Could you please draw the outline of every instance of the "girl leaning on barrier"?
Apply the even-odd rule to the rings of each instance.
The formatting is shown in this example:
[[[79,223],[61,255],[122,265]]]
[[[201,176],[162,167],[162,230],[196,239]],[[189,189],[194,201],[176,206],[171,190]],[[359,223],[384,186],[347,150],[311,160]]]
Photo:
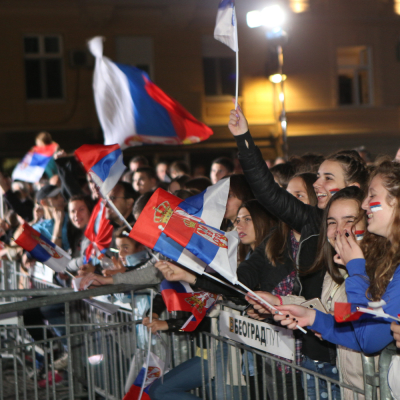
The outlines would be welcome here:
[[[351,231],[347,228],[342,232],[338,232],[335,248],[340,258],[336,260],[346,265],[349,276],[345,282],[348,301],[355,304],[368,306],[372,302],[376,305],[380,305],[385,313],[396,316],[400,309],[400,237],[400,164],[383,159],[372,173],[367,196],[364,201],[362,207],[367,212],[368,222],[368,232],[373,233],[365,238],[360,247]],[[324,339],[369,354],[377,353],[393,341],[390,321],[382,318],[372,318],[367,315],[362,315],[358,320],[346,323],[336,323],[332,315],[322,313],[317,310],[312,310],[296,305],[287,305],[278,307],[284,315],[276,315],[274,319],[291,329],[295,329],[295,325],[306,326],[320,333]]]

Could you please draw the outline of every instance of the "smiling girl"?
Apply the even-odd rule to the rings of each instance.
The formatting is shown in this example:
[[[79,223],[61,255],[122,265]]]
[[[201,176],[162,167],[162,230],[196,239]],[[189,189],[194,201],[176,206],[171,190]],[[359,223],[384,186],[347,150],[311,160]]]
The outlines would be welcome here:
[[[362,205],[368,216],[368,232],[373,234],[365,238],[360,247],[355,239],[346,227],[344,234],[338,232],[335,247],[350,276],[346,280],[346,291],[349,302],[367,306],[373,302],[380,302],[385,313],[396,316],[400,307],[400,245],[400,164],[386,160],[385,159],[376,168],[372,174],[367,196]],[[364,314],[359,320],[340,324],[336,323],[331,315],[297,306],[284,306],[278,308],[291,318],[295,318],[300,326],[308,326],[321,334],[324,339],[369,354],[379,352],[393,340],[390,330],[390,321],[380,318],[372,318]],[[294,323],[282,316],[275,316],[275,319],[292,329],[295,328]],[[350,328],[345,327],[351,324]]]

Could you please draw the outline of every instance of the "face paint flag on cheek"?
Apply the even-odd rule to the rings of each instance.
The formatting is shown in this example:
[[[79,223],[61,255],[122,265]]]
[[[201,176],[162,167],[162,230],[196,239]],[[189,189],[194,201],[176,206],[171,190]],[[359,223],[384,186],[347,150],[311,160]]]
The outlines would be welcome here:
[[[382,206],[380,202],[373,202],[371,203],[370,204],[370,208],[372,212],[382,211],[380,210],[382,210]]]
[[[363,239],[365,231],[363,230],[356,230],[355,233],[356,240],[359,241]]]
[[[336,188],[328,191],[331,193],[331,196],[335,195],[340,189]]]

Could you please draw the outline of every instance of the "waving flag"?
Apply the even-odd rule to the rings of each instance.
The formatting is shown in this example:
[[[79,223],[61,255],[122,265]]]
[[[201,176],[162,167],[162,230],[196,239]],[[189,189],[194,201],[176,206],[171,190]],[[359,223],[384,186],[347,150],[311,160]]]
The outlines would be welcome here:
[[[142,400],[150,400],[149,394],[148,394],[150,386],[154,381],[162,376],[164,372],[164,362],[161,360],[154,354],[150,352],[149,364],[148,366],[147,377],[146,374],[146,364],[144,364],[139,373],[134,381],[133,381],[135,366],[135,357],[133,358],[125,387],[126,394],[123,398],[123,400],[138,400],[143,382],[144,384],[144,389],[143,393],[141,397]]]
[[[87,248],[85,252],[85,263],[89,263],[93,250],[98,250],[101,255],[97,255],[97,259],[101,259],[106,251],[111,245],[113,231],[113,227],[110,222],[105,215],[105,207],[102,201],[99,200],[92,212],[91,216],[84,234],[89,239],[91,243]]]
[[[146,73],[135,67],[115,63],[103,55],[103,37],[95,37],[88,42],[89,49],[95,57],[96,61],[93,82],[93,88],[97,113],[104,133],[105,144],[119,143],[122,148],[146,144],[162,144],[171,145],[196,143],[207,139],[212,133],[211,129],[196,119],[177,102],[167,95],[151,81]]]
[[[45,146],[34,146],[24,157],[20,163],[18,163],[12,174],[12,180],[18,180],[35,183],[39,181],[43,174],[45,170],[47,165],[56,151],[58,147],[57,143],[54,142],[50,144]]]
[[[214,32],[214,38],[219,41],[230,47],[233,51],[238,52],[238,46],[237,23],[235,9],[235,4],[234,0],[221,0],[218,8],[216,24]]]
[[[190,312],[193,314],[181,328],[184,331],[190,332],[196,329],[199,324],[217,301],[218,295],[207,292],[193,292],[189,284],[185,282],[170,282],[166,280],[163,280],[160,286],[161,294],[169,312],[176,311],[185,311]]]
[[[19,236],[14,239],[17,244],[30,253],[33,258],[40,262],[41,262],[57,272],[64,272],[71,258],[69,254],[42,235],[34,229],[28,224],[24,222],[23,230]]]
[[[216,228],[220,226],[224,215],[229,188],[229,179],[224,179],[198,195],[189,198],[183,201],[177,197],[161,189],[157,189],[146,205],[130,234],[132,238],[189,268],[200,274],[204,272],[204,267],[208,265],[233,283],[236,283],[237,255],[238,236],[236,231],[225,233]],[[196,259],[201,259],[201,263],[195,263]],[[195,256],[190,258],[189,253]]]
[[[122,150],[118,144],[108,145],[102,145],[96,144],[94,145],[84,145],[75,150],[75,155],[82,164],[86,172],[88,173],[99,188],[103,196],[106,196],[113,188],[119,180],[126,168],[123,162]]]

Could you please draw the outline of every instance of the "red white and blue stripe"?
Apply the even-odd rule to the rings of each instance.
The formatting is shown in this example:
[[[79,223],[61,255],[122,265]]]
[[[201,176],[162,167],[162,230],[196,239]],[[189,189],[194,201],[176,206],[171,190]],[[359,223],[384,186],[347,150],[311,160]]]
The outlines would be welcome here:
[[[103,196],[106,196],[113,188],[119,180],[126,168],[123,162],[123,157],[121,149],[118,144],[108,145],[102,145],[96,144],[94,145],[84,145],[75,150],[75,155],[82,164],[86,172],[88,173],[99,188]]]
[[[235,4],[234,0],[221,0],[219,4],[218,9],[215,29],[214,32],[214,38],[219,41],[225,44],[229,47],[236,52],[238,51],[238,46],[237,23],[235,9]]]
[[[166,94],[150,80],[149,76],[141,70],[131,66],[115,63],[103,55],[103,38],[95,37],[88,42],[89,48],[96,60],[93,82],[93,88],[97,113],[102,127],[106,144],[119,143],[122,148],[147,144],[159,144],[172,145],[196,143],[207,139],[213,132],[209,127],[197,120],[177,102]]]
[[[336,194],[338,192],[339,192],[340,189],[336,188],[334,189],[329,190],[329,191],[331,195],[332,196]]]
[[[164,372],[164,362],[154,354],[155,353],[150,352],[149,363],[146,376],[146,364],[141,368],[135,380],[133,381],[132,373],[135,369],[136,365],[135,361],[136,355],[132,361],[131,366],[125,387],[126,394],[123,398],[123,400],[139,400],[141,388],[144,383],[144,389],[140,400],[150,400],[149,394],[149,390],[152,383],[156,380],[163,376]]]
[[[25,250],[29,252],[33,258],[49,267],[57,272],[64,272],[71,258],[64,250],[56,245],[44,236],[34,229],[28,224],[24,222],[23,230],[19,236],[14,241]]]
[[[169,312],[176,311],[184,311],[193,313],[181,328],[184,331],[190,332],[196,329],[199,324],[211,309],[217,300],[218,296],[215,294],[207,292],[193,292],[189,284],[181,281],[177,282],[170,282],[166,280],[163,280],[160,286],[161,294]]]
[[[17,164],[12,174],[12,180],[18,180],[34,183],[39,181],[43,174],[45,170],[47,165],[53,156],[58,147],[57,143],[54,142],[50,144],[45,146],[34,146],[24,157],[21,162]]]
[[[236,231],[225,233],[216,228],[220,226],[224,215],[229,188],[229,180],[223,180],[199,195],[191,197],[183,201],[177,197],[161,189],[157,189],[146,205],[130,234],[132,238],[198,273],[204,273],[204,268],[208,265],[227,279],[233,283],[237,282],[236,272],[237,266],[237,253],[238,237]],[[199,264],[196,259],[202,260]]]
[[[382,210],[382,206],[380,202],[371,202],[370,204],[370,208],[372,212],[376,212]]]
[[[363,239],[364,237],[364,235],[365,231],[363,230],[356,230],[355,233],[356,240],[359,241]]]

